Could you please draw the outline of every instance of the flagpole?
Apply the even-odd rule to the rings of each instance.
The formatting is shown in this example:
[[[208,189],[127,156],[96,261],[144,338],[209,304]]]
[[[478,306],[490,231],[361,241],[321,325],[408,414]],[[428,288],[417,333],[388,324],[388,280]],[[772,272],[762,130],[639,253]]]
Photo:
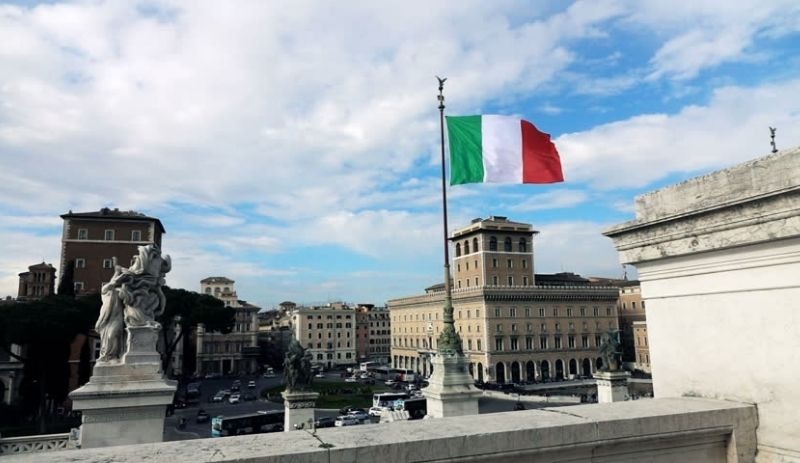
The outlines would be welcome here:
[[[439,102],[440,120],[441,162],[441,174],[443,213],[444,274],[445,296],[443,324],[443,329],[438,339],[437,352],[447,354],[463,353],[461,340],[456,331],[454,325],[451,282],[449,258],[449,246],[448,225],[445,160],[444,119],[445,99],[443,93],[444,82],[448,79],[436,76],[439,84],[438,88],[439,92],[437,98]]]

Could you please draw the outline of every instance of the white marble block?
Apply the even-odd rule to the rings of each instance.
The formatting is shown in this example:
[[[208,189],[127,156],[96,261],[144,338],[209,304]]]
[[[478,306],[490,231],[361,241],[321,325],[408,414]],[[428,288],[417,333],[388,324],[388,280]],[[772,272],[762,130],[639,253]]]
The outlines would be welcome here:
[[[429,379],[429,386],[423,389],[423,393],[427,400],[427,415],[436,418],[478,414],[478,400],[483,392],[474,387],[474,381],[468,373],[466,358],[462,355],[437,353],[431,360],[433,367],[433,373]]]
[[[628,381],[630,373],[623,371],[598,371],[594,376],[597,386],[597,393],[598,403],[607,403],[625,401],[628,395]]]
[[[285,391],[281,394],[284,399],[285,411],[284,431],[286,432],[303,429],[311,429],[314,419],[314,413],[316,401],[319,397],[319,393],[302,391]]]

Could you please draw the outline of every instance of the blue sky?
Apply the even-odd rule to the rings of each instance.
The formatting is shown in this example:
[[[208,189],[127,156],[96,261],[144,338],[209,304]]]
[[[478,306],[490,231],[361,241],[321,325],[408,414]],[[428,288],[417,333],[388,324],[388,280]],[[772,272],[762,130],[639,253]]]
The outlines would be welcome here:
[[[536,272],[571,271],[585,275],[618,277],[623,274],[611,242],[599,233],[610,225],[633,219],[635,195],[769,153],[769,126],[777,127],[778,148],[800,145],[800,4],[795,1],[592,1],[580,2],[517,1],[289,2],[0,2],[0,296],[16,295],[17,274],[39,261],[59,262],[61,213],[113,207],[137,210],[160,218],[167,230],[163,246],[175,262],[167,284],[197,290],[201,278],[220,274],[236,280],[239,297],[268,308],[284,300],[313,304],[337,300],[378,303],[416,293],[441,280],[442,268],[437,92],[435,75],[446,76],[447,115],[494,113],[522,116],[552,135],[562,157],[566,183],[554,185],[472,185],[449,188],[451,230],[474,218],[500,214],[536,226]]]

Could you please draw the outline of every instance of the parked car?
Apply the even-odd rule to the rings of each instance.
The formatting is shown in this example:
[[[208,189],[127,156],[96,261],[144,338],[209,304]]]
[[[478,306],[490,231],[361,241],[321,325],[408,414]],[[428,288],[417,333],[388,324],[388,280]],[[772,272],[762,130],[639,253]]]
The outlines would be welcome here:
[[[345,382],[353,383],[358,382],[357,378],[353,377],[347,377],[346,379],[345,377]]]
[[[384,412],[392,410],[387,407],[371,407],[368,412],[369,416],[371,416],[380,417]]]
[[[248,382],[248,388],[252,389],[255,388],[256,388],[256,382],[253,380],[252,380]]]
[[[362,422],[369,419],[369,414],[363,410],[354,410],[347,413],[347,416],[350,416],[355,418]]]
[[[334,426],[338,427],[356,425],[361,424],[361,420],[360,420],[353,416],[346,415],[342,415],[337,417],[334,423]]]
[[[391,380],[386,380],[384,384],[387,386],[393,386],[397,383],[395,382],[397,381],[389,379]]]
[[[231,395],[228,400],[230,404],[237,404],[239,403],[241,398],[240,394],[236,393],[235,393]]]
[[[317,419],[315,422],[315,427],[318,428],[333,427],[335,424],[336,418],[334,417],[324,417]]]
[[[226,397],[222,394],[218,393],[211,398],[211,402],[223,402],[225,398]]]
[[[362,408],[361,408],[350,405],[351,406],[346,406],[340,409],[339,412],[340,415],[346,415],[350,412],[352,411],[356,411],[367,412]]]
[[[197,411],[196,419],[196,423],[204,423],[209,421],[210,417],[209,413],[202,409],[201,409]]]

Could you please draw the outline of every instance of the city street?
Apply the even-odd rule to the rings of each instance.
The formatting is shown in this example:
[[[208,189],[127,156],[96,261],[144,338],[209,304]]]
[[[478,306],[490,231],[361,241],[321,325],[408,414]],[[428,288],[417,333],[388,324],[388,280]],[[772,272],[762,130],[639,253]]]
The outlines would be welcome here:
[[[260,389],[277,386],[283,382],[282,375],[278,374],[275,378],[266,378],[249,376],[201,380],[201,400],[200,404],[181,409],[176,409],[174,415],[165,419],[164,440],[168,441],[207,438],[211,436],[211,420],[198,424],[196,418],[198,410],[203,409],[212,417],[220,415],[229,416],[254,413],[260,410],[283,410],[283,405],[278,403],[265,401],[260,398],[254,401],[242,401],[237,404],[231,404],[226,400],[219,403],[211,403],[209,399],[221,389],[229,389],[235,379],[239,379],[242,385],[240,393],[251,391],[258,395]],[[482,397],[479,401],[479,410],[480,414],[512,411],[517,401],[516,395],[508,395],[508,398],[500,398]],[[316,409],[314,418],[329,417],[334,417],[338,415],[338,410],[332,409]],[[526,409],[560,406],[558,404],[525,402]],[[182,430],[178,429],[178,424],[181,418],[186,418],[186,427]],[[256,381],[257,387],[253,389],[248,389],[247,384],[251,379]],[[339,378],[339,372],[330,372],[328,379]],[[379,421],[376,417],[372,421]]]

